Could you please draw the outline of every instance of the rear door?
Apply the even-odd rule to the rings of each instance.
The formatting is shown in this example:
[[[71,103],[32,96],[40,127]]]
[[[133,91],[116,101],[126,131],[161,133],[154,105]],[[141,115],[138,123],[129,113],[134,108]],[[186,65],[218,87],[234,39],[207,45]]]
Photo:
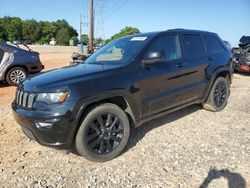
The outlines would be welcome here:
[[[217,35],[213,34],[207,34],[203,37],[205,38],[206,46],[208,54],[208,59],[211,64],[211,65],[218,66],[220,64],[225,64],[227,62],[226,55],[222,55],[225,54],[226,54],[226,49],[223,47],[222,42]]]
[[[185,54],[185,60],[189,65],[189,70],[193,73],[189,75],[190,89],[191,92],[188,92],[186,96],[187,97],[189,101],[200,99],[202,99],[205,93],[207,84],[208,84],[207,73],[207,69],[209,65],[209,62],[208,57],[206,51],[204,40],[202,35],[198,34],[182,34],[182,36],[181,36]]]

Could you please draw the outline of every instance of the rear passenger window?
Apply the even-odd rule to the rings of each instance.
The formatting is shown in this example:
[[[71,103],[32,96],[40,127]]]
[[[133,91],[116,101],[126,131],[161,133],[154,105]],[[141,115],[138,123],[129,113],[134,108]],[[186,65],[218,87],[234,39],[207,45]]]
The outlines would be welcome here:
[[[218,39],[218,38],[214,36],[206,35],[205,38],[207,48],[208,52],[208,54],[212,54],[219,53],[223,51],[224,51],[224,49],[221,43]]]
[[[183,35],[183,41],[185,49],[186,52],[189,58],[193,58],[198,57],[205,56],[206,54],[204,43],[200,35],[193,35],[185,34],[187,35]]]
[[[181,49],[178,35],[172,34],[168,35],[166,35],[162,36],[157,39],[156,40],[151,46],[147,52],[145,58],[147,58],[149,53],[152,52],[163,52],[167,61],[172,60],[180,59],[182,57],[181,53]]]

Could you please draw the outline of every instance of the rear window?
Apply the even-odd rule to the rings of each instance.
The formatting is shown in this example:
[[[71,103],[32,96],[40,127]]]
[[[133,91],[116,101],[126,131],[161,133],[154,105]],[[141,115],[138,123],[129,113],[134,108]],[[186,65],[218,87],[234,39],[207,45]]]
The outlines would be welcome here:
[[[205,38],[207,50],[209,54],[213,54],[222,52],[223,50],[224,52],[224,49],[221,43],[217,37],[209,35],[206,35]]]
[[[200,36],[201,35],[196,35],[186,34],[184,35],[183,36],[183,41],[185,49],[186,52],[189,58],[193,58],[205,56],[206,54],[206,52],[203,40],[202,39]]]

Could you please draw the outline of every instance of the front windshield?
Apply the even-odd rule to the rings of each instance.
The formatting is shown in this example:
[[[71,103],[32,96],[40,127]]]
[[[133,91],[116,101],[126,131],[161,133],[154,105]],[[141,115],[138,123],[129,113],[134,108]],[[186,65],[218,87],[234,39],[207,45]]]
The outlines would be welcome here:
[[[137,36],[131,37],[133,36],[130,37],[122,38],[111,42],[104,46],[89,57],[89,58],[84,62],[88,64],[95,63],[116,63],[123,64],[127,62],[136,56],[149,40],[149,36]]]

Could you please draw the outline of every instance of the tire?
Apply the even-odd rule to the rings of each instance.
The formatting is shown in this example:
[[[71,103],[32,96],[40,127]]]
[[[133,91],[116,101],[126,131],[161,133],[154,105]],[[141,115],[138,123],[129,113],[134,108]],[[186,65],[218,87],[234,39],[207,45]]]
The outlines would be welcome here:
[[[26,79],[27,75],[27,74],[26,70],[20,67],[16,67],[12,68],[8,71],[6,76],[6,80],[8,84],[13,86],[17,86],[20,82],[21,81],[25,79]]]
[[[222,110],[226,107],[228,98],[230,93],[230,88],[229,90],[230,85],[229,80],[225,78],[221,77],[220,77],[216,79],[208,97],[207,101],[203,104],[203,108],[210,111],[217,112]]]
[[[126,145],[128,141],[130,133],[130,125],[129,120],[127,115],[121,108],[116,105],[107,103],[95,107],[88,113],[81,124],[76,136],[75,144],[77,152],[82,156],[91,161],[98,162],[104,162],[112,159],[118,156],[122,152]]]

